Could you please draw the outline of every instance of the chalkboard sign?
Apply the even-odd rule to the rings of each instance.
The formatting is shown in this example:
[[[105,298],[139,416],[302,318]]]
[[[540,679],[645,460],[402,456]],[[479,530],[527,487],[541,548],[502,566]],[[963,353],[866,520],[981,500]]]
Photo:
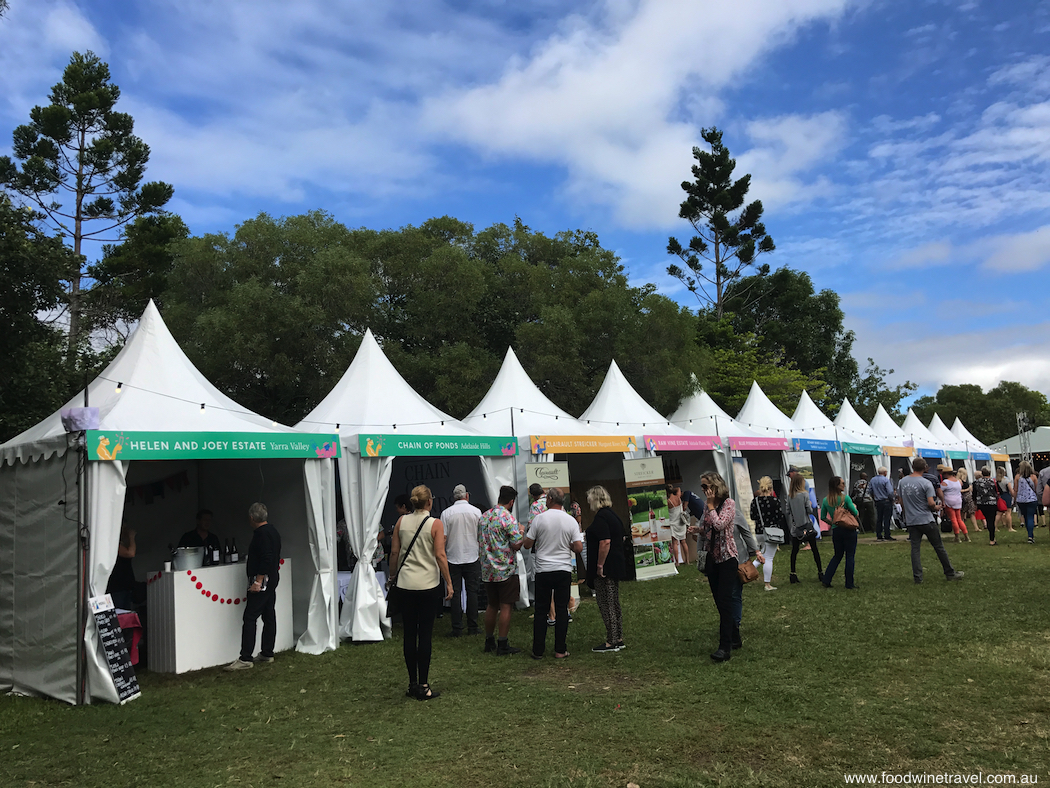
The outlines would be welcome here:
[[[137,680],[110,595],[106,595],[90,598],[89,603],[96,623],[100,641],[104,650],[111,675],[118,693],[119,702],[123,704],[141,695]]]

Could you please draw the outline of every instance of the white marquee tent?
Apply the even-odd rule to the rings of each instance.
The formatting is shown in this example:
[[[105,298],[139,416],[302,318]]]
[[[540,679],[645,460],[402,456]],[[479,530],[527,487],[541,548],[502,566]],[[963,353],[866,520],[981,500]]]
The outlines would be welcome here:
[[[490,478],[496,494],[501,485],[510,485],[519,490],[518,513],[519,520],[528,511],[528,497],[520,493],[527,488],[525,466],[532,449],[530,438],[534,435],[598,435],[611,434],[584,423],[557,406],[544,395],[524,370],[512,348],[508,348],[500,370],[488,391],[476,407],[462,421],[469,428],[488,434],[515,436],[519,443],[519,451],[512,468],[501,462]],[[536,454],[533,461],[541,461],[550,455]],[[494,493],[491,500],[497,500]]]
[[[343,509],[352,548],[360,558],[344,602],[340,619],[340,636],[358,641],[379,641],[390,632],[384,593],[368,558],[372,555],[389,491],[394,455],[370,456],[361,452],[359,435],[379,434],[396,447],[398,436],[479,436],[479,432],[446,414],[425,400],[400,375],[383,352],[371,331],[367,330],[352,362],[332,391],[297,426],[303,429],[332,429],[339,433],[343,456],[338,465]],[[501,480],[509,474],[511,459],[480,457],[491,500],[495,502]]]
[[[116,460],[84,462],[84,432],[66,433],[59,411],[0,447],[0,567],[0,689],[50,696],[73,703],[119,700],[92,618],[86,614],[86,599],[104,594],[115,563],[129,477],[174,465],[188,469],[187,476],[200,497],[205,479],[224,478],[228,483],[207,491],[218,522],[244,522],[251,501],[263,499],[282,531],[285,555],[293,559],[293,620],[298,650],[316,654],[335,647],[334,509],[323,504],[333,481],[331,459],[234,459],[142,462],[121,460],[116,443],[110,446]],[[298,434],[240,406],[213,387],[183,354],[151,301],[124,347],[103,372],[88,385],[87,403],[98,410],[98,430],[125,432]],[[165,560],[170,531],[160,537],[140,532],[137,562]],[[85,405],[83,392],[66,404],[68,409]],[[83,544],[78,544],[78,522],[87,534]],[[139,575],[151,567],[136,566]]]

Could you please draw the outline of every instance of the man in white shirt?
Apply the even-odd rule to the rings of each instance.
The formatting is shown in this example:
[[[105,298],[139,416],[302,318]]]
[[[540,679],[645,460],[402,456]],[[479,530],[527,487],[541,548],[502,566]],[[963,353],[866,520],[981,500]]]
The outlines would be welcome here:
[[[464,484],[458,484],[453,491],[454,504],[443,511],[440,518],[446,531],[446,551],[453,588],[453,597],[451,601],[451,618],[452,628],[449,637],[460,637],[463,633],[463,603],[462,598],[464,584],[466,592],[467,635],[479,635],[477,616],[481,574],[478,545],[478,526],[482,513],[479,508],[469,503],[469,494]]]
[[[536,514],[532,519],[525,536],[524,547],[532,549],[536,572],[534,630],[532,657],[539,660],[544,656],[547,627],[547,614],[553,598],[556,611],[555,622],[555,658],[568,658],[567,637],[569,615],[568,606],[571,593],[571,573],[574,554],[582,554],[582,538],[577,520],[564,511],[564,493],[558,488],[550,488],[546,495],[546,510]]]

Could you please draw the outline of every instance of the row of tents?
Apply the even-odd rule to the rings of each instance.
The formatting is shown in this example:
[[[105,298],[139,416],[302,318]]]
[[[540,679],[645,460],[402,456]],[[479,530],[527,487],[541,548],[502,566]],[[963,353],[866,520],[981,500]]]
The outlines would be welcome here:
[[[745,458],[752,474],[782,479],[797,452],[810,452],[816,485],[829,475],[849,477],[851,470],[905,462],[915,454],[964,465],[1005,459],[972,437],[958,420],[950,430],[935,416],[928,428],[911,413],[899,427],[881,407],[870,425],[846,401],[832,423],[804,392],[792,418],[779,411],[755,383],[737,418],[730,417],[701,390],[665,418],[640,397],[613,362],[593,403],[577,418],[557,407],[535,386],[510,348],[488,393],[463,420],[455,420],[414,391],[388,360],[370,330],[350,366],[326,398],[295,427],[281,425],[238,405],[208,382],[181,351],[152,301],[114,362],[61,410],[0,447],[0,689],[82,703],[119,699],[86,601],[104,593],[115,563],[122,524],[151,523],[155,533],[139,536],[138,574],[159,569],[178,530],[202,504],[247,537],[244,514],[251,501],[264,500],[281,529],[285,553],[292,561],[293,626],[297,650],[316,654],[337,648],[341,638],[372,642],[390,634],[382,589],[368,560],[358,562],[340,614],[336,570],[336,520],[340,509],[356,556],[370,556],[381,521],[390,515],[391,475],[397,459],[454,457],[474,465],[482,486],[478,499],[494,502],[504,483],[525,491],[528,465],[569,459],[574,481],[615,483],[625,458],[672,455],[687,487],[706,469],[718,469],[740,495],[750,496],[749,482],[735,472]],[[519,501],[519,517],[525,514],[528,501]]]

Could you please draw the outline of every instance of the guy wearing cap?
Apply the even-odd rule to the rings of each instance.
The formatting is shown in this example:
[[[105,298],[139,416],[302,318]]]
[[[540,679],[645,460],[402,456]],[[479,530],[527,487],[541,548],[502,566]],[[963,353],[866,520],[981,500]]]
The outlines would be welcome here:
[[[463,634],[463,586],[466,590],[466,605],[467,633],[472,636],[479,633],[477,617],[481,572],[478,545],[478,526],[482,513],[479,508],[469,503],[469,494],[464,484],[457,484],[453,491],[454,504],[443,511],[440,518],[446,530],[446,550],[453,590],[451,613],[452,629],[448,636],[459,637]]]

